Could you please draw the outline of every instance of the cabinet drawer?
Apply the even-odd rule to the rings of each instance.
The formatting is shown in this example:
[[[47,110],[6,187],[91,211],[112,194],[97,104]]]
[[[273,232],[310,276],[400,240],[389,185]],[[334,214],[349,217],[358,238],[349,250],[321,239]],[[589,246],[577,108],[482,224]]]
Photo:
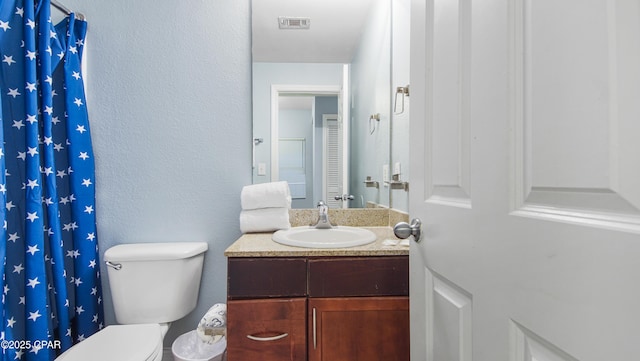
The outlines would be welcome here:
[[[409,292],[409,269],[408,256],[400,256],[396,257],[358,257],[352,258],[346,257],[323,259],[309,259],[309,297],[338,297],[361,296],[407,296]]]
[[[227,308],[227,361],[236,361],[259,360],[265,361],[288,360],[288,361],[305,360],[307,356],[306,339],[306,308],[307,302],[305,298],[295,298],[293,299],[254,300],[242,300],[228,301]]]
[[[229,258],[228,263],[228,290],[227,294],[229,299],[254,298],[297,297],[306,297],[307,281],[307,261],[303,258]]]

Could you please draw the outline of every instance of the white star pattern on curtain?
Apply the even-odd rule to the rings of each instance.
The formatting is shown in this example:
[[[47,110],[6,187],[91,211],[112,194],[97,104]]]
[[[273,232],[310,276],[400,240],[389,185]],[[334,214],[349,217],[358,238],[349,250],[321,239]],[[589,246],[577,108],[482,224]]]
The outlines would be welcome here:
[[[0,205],[3,226],[0,230],[0,256],[5,260],[0,287],[3,291],[0,316],[0,339],[15,341],[30,341],[30,347],[7,347],[2,350],[2,360],[51,360],[74,343],[84,339],[103,327],[103,315],[95,211],[95,171],[81,67],[81,60],[87,23],[76,19],[73,14],[55,26],[51,22],[49,0],[0,0],[0,96],[2,100],[2,127],[0,133]],[[38,347],[41,340],[59,341],[60,347]]]

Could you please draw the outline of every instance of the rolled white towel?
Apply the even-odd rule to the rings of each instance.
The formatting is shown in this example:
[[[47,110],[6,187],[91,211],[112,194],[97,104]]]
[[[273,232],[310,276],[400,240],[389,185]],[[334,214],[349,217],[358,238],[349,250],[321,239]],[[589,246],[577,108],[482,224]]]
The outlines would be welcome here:
[[[241,190],[241,205],[243,210],[249,210],[265,208],[291,208],[291,196],[289,186],[286,181],[278,181],[280,182],[263,183],[246,186]]]
[[[266,208],[240,211],[240,228],[243,233],[264,232],[268,232],[283,229],[290,229],[289,212],[288,208],[279,207],[281,208]]]

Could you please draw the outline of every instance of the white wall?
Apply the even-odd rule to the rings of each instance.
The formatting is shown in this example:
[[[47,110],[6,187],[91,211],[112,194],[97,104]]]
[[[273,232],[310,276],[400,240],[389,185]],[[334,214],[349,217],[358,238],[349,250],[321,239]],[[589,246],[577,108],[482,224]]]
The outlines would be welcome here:
[[[392,91],[393,97],[392,108],[395,102],[395,92],[397,87],[404,87],[410,83],[409,63],[410,51],[410,0],[392,0],[393,11],[392,52],[393,56],[392,65]],[[411,97],[410,95],[404,99],[404,112],[396,114],[401,112],[401,96],[397,97],[397,111],[392,113],[391,132],[391,169],[393,169],[393,164],[397,162],[401,163],[401,173],[400,177],[402,181],[409,181],[410,170],[409,165],[409,120]],[[409,201],[409,193],[402,190],[391,190],[391,207],[407,212]]]
[[[65,0],[65,5],[86,15],[89,25],[86,57],[88,104],[96,160],[97,218],[101,252],[115,244],[137,242],[204,241],[209,243],[198,307],[188,317],[175,323],[166,339],[167,346],[180,334],[195,328],[202,315],[212,304],[226,300],[226,262],[223,252],[240,234],[238,220],[240,209],[239,197],[242,186],[251,183],[251,41],[250,0],[188,1],[117,0],[99,1]],[[104,282],[104,299],[108,323],[115,323],[108,285]]]
[[[350,169],[350,191],[357,199],[351,203],[360,206],[362,196],[365,202],[370,201],[389,207],[389,189],[383,185],[382,176],[383,164],[388,164],[390,147],[389,143],[390,103],[389,85],[391,80],[391,68],[390,40],[391,20],[390,1],[384,0],[377,0],[373,6],[358,49],[351,65],[351,86],[352,102],[351,106],[350,141],[351,159],[357,159],[359,162],[352,162]],[[381,117],[380,121],[375,123],[376,130],[370,135],[370,115],[379,113]],[[365,188],[364,181],[368,175],[380,184],[379,188]]]

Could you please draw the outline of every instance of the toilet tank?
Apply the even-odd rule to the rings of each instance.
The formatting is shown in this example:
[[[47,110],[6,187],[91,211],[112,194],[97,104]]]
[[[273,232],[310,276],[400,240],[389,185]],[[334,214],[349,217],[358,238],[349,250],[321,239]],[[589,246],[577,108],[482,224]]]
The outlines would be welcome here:
[[[204,255],[209,246],[204,242],[171,242],[169,243],[142,243],[117,245],[106,250],[103,256],[107,265],[110,288],[116,319],[119,324],[156,323],[171,322],[182,318],[195,308],[199,292]]]

